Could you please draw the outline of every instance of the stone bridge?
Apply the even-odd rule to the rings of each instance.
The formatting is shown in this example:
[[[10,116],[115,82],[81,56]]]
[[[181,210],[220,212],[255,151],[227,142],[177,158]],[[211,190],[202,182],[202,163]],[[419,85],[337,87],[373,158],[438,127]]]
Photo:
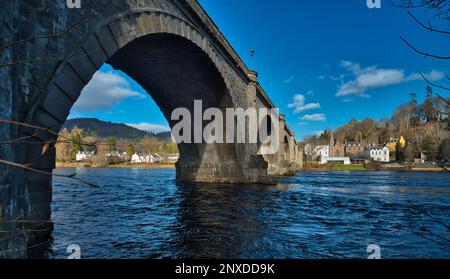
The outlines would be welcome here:
[[[0,119],[15,120],[30,126],[0,124],[0,141],[6,141],[26,137],[27,144],[0,144],[0,159],[20,164],[46,172],[52,172],[55,166],[55,149],[53,143],[43,155],[42,143],[55,140],[57,136],[34,126],[43,127],[58,132],[84,87],[103,64],[107,63],[127,74],[140,84],[153,98],[171,125],[170,116],[173,109],[179,107],[192,108],[194,99],[201,99],[204,107],[274,108],[273,104],[266,93],[257,81],[257,74],[246,66],[199,4],[194,0],[81,0],[81,9],[68,9],[65,1],[19,0],[0,2],[0,43]],[[272,175],[282,175],[294,173],[301,168],[302,153],[296,142],[294,133],[285,125],[285,118],[281,115],[279,132],[281,145],[278,153],[270,156],[258,156],[258,144],[179,144],[180,159],[177,165],[177,180],[222,183],[273,183]],[[0,163],[0,257],[27,257],[27,249],[46,242],[52,229],[51,221],[52,177],[44,174]]]

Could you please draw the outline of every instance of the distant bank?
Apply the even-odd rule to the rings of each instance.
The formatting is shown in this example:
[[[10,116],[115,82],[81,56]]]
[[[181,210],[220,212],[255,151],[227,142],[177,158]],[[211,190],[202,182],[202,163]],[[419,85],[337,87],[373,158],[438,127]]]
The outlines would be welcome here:
[[[319,171],[321,172],[334,171],[382,171],[423,172],[448,172],[448,170],[440,167],[416,167],[394,166],[384,166],[381,168],[376,169],[371,167],[366,166],[362,164],[342,165],[337,164],[335,165],[306,165],[302,171]],[[175,163],[160,163],[126,164],[117,164],[106,166],[99,166],[83,163],[57,163],[55,168],[128,168],[151,169],[170,169],[175,168]]]
[[[410,171],[415,172],[448,172],[448,169],[443,168],[438,166],[422,167],[406,166],[398,164],[387,164],[383,165],[379,164],[373,165],[375,164],[355,164],[347,165],[339,164],[329,165],[309,164],[305,164],[303,171],[319,171],[323,172],[330,171],[402,171],[406,172]]]
[[[175,164],[173,163],[154,163],[132,164],[117,164],[105,166],[99,166],[83,163],[78,163],[56,163],[56,168],[130,168],[151,169],[166,169],[175,168]]]

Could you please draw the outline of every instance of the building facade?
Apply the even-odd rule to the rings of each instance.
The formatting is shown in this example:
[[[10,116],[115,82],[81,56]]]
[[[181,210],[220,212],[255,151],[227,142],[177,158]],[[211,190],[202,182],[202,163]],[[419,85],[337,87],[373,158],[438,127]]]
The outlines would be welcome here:
[[[360,156],[364,154],[365,148],[363,144],[359,141],[347,141],[345,145],[345,152],[346,156],[354,158],[352,157],[355,157]]]
[[[381,162],[390,162],[390,152],[388,147],[386,146],[382,146],[384,147],[371,147],[370,150],[370,158],[372,161]]]

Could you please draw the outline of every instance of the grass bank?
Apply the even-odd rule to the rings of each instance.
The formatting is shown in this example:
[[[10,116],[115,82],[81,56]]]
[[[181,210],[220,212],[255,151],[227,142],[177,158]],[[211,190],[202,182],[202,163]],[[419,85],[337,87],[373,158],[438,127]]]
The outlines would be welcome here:
[[[339,164],[338,165],[334,165],[332,166],[332,170],[337,171],[363,171],[367,170],[364,166],[363,164],[353,164],[349,165]]]

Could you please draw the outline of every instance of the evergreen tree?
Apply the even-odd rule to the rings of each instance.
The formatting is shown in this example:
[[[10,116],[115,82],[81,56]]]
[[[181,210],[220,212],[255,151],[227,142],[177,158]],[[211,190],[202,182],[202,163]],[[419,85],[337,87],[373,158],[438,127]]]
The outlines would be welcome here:
[[[132,157],[135,153],[135,150],[134,145],[130,144],[129,143],[127,150],[127,155],[128,161],[131,161]]]
[[[71,134],[70,138],[72,142],[71,155],[71,160],[74,161],[76,160],[76,156],[79,151],[83,151],[82,145],[81,143],[83,140],[82,133],[76,131]]]
[[[396,161],[399,162],[404,162],[405,160],[405,150],[404,150],[399,142],[397,142],[396,147],[396,153],[395,151]]]
[[[426,98],[424,102],[421,107],[422,112],[424,120],[427,122],[437,121],[437,113],[435,105],[433,99],[433,92],[431,87],[427,85],[426,92]]]
[[[117,143],[116,139],[112,138],[109,138],[107,142],[109,150],[109,152],[116,152],[117,150]]]
[[[414,127],[418,125],[419,123],[419,114],[417,106],[417,97],[416,93],[411,93],[410,110],[410,123],[411,127]]]

